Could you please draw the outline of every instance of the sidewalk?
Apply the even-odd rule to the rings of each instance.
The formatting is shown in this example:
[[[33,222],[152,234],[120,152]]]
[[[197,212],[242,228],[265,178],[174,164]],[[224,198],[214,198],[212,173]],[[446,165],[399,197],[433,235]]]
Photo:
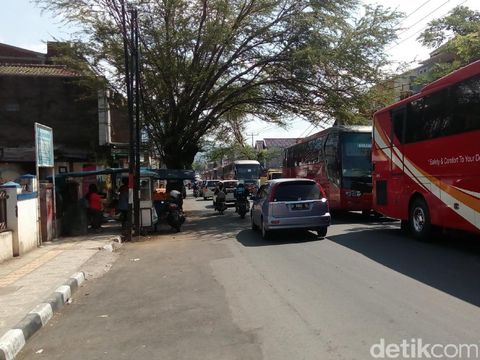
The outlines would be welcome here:
[[[105,267],[107,262],[113,262],[111,250],[118,246],[119,236],[115,234],[104,234],[100,233],[77,237],[72,237],[60,239],[53,242],[45,243],[40,247],[20,257],[11,259],[0,264],[0,338],[10,329],[23,319],[29,312],[53,293],[57,288],[63,284],[76,272],[84,271],[87,279],[92,276],[86,268],[86,264],[90,259],[94,263],[101,263],[100,267]],[[97,253],[102,259],[92,259]]]

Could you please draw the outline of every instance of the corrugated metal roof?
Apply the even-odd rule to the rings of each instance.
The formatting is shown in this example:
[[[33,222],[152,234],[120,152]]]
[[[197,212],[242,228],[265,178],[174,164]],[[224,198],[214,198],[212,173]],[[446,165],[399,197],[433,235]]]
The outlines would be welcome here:
[[[17,76],[29,76],[52,77],[77,77],[81,75],[79,73],[69,69],[63,65],[54,65],[32,64],[0,64],[0,75]]]
[[[264,138],[265,147],[268,149],[271,148],[285,148],[293,145],[296,144],[299,139],[295,138]]]

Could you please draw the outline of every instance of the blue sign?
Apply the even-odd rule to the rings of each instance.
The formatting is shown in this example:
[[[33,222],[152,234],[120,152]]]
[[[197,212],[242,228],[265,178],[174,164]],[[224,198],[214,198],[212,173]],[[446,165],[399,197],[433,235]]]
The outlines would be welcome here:
[[[54,167],[54,160],[53,137],[53,133],[52,129],[46,126],[36,123],[35,124],[36,152],[36,161],[38,167]]]

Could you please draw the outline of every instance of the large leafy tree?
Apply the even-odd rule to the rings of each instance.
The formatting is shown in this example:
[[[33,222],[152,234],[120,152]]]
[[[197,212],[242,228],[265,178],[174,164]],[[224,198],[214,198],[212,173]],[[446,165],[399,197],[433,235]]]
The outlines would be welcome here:
[[[468,8],[464,6],[457,6],[448,14],[441,18],[432,20],[428,25],[424,32],[419,36],[418,40],[425,46],[432,49],[438,49],[439,52],[447,53],[452,56],[451,61],[445,62],[438,62],[422,81],[429,82],[436,79],[473,61],[480,59],[480,12]]]
[[[364,110],[372,99],[368,88],[382,77],[381,69],[387,64],[384,46],[393,40],[400,15],[384,7],[360,6],[359,0],[134,0],[128,2],[139,10],[143,68],[142,73],[143,109],[145,128],[167,166],[181,168],[190,166],[205,136],[212,134],[221,126],[232,124],[233,134],[240,129],[238,122],[247,117],[284,124],[293,116],[305,118],[314,123],[341,119],[343,123],[357,123],[364,119]],[[112,83],[121,83],[123,69],[120,0],[35,0],[43,7],[54,12],[84,30],[80,35],[84,56],[98,72],[103,71]]]

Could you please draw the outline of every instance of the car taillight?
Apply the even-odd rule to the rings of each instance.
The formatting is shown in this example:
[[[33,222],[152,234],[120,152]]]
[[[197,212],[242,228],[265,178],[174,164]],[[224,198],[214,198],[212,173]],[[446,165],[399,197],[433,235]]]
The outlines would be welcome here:
[[[269,198],[269,202],[274,202],[277,188],[280,185],[278,184],[274,184],[272,187],[272,188],[270,192]]]
[[[205,189],[204,187],[204,191],[208,191],[208,190],[207,186]]]
[[[173,203],[170,203],[169,206],[170,209],[177,209],[177,205]]]

